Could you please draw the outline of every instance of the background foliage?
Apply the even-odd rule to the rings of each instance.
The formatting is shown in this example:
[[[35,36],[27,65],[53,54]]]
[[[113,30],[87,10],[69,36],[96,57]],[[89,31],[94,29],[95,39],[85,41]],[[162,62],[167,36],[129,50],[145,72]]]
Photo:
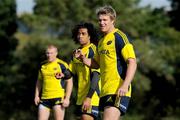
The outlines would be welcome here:
[[[33,14],[24,14],[17,16],[16,11],[16,4],[15,0],[2,0],[0,4],[1,9],[0,14],[0,38],[1,42],[0,47],[0,88],[1,92],[0,97],[0,119],[13,120],[35,120],[37,117],[37,107],[33,104],[35,83],[37,76],[37,72],[39,64],[45,57],[44,52],[45,47],[49,44],[56,44],[59,49],[59,57],[69,62],[71,57],[72,51],[78,46],[73,41],[71,37],[71,30],[73,26],[81,21],[88,21],[93,23],[98,27],[95,12],[96,8],[102,5],[109,4],[115,8],[117,12],[117,16],[116,26],[128,34],[132,39],[136,51],[138,63],[138,69],[133,84],[133,91],[132,98],[127,115],[123,117],[123,120],[178,120],[180,112],[179,82],[178,82],[180,71],[180,45],[179,18],[180,2],[177,0],[169,0],[172,4],[172,10],[167,11],[163,8],[157,9],[152,9],[148,6],[139,8],[138,4],[141,0],[93,0],[89,1],[83,0],[35,0],[36,5],[35,5]],[[74,88],[70,107],[67,109],[66,120],[73,120],[77,117],[74,113],[75,107],[75,94],[76,88]]]

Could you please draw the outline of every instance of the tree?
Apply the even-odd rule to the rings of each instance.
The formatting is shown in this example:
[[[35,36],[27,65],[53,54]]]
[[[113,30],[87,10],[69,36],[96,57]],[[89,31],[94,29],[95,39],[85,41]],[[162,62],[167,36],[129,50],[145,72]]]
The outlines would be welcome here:
[[[0,42],[1,40],[0,47],[0,87],[1,91],[0,100],[1,101],[0,106],[0,117],[6,119],[7,117],[8,116],[4,114],[7,112],[8,113],[13,109],[7,109],[7,107],[12,108],[14,103],[11,100],[11,96],[13,99],[14,92],[14,88],[10,86],[13,84],[13,85],[17,84],[13,80],[19,77],[17,74],[16,78],[12,76],[15,76],[15,72],[16,66],[14,66],[13,52],[16,48],[17,44],[17,40],[14,36],[15,33],[17,29],[16,18],[17,20],[16,11],[16,4],[15,0],[4,0],[0,2],[0,9],[1,7],[0,14]]]
[[[180,18],[180,14],[179,16],[180,10],[180,1],[178,0],[168,0],[171,1],[171,6],[172,10],[169,12],[170,19],[171,17],[171,21],[170,25],[176,29],[176,30],[180,31],[180,22],[179,24]]]
[[[11,51],[14,50],[17,44],[17,40],[13,36],[17,29],[16,18],[17,20],[16,13],[16,5],[15,0],[4,0],[0,2],[0,9],[1,7],[0,16],[0,38],[1,42],[0,47],[0,64],[3,64],[3,61],[8,59],[9,56]]]

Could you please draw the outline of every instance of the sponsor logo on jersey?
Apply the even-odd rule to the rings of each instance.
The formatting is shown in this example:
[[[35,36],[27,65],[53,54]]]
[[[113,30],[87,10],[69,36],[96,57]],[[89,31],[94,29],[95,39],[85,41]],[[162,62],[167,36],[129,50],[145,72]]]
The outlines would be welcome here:
[[[107,42],[107,45],[109,45],[113,42],[111,40]]]
[[[109,50],[102,50],[101,49],[100,54],[110,54]]]

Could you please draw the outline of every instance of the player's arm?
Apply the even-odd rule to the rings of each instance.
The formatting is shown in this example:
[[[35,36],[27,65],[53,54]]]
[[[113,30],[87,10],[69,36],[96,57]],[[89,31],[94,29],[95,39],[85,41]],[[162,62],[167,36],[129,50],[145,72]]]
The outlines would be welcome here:
[[[70,98],[72,91],[73,86],[72,77],[68,79],[66,79],[66,83],[65,96],[63,103],[64,108],[65,107],[68,107],[70,103]]]
[[[62,79],[70,79],[72,76],[72,74],[70,70],[68,69],[67,69],[62,73],[64,74],[64,78]]]
[[[99,79],[100,77],[99,72],[95,71],[93,72],[92,73],[92,80],[91,80],[89,92],[88,91],[87,97],[92,98],[93,95],[95,91],[98,86]]]
[[[99,64],[94,60],[96,59],[90,58],[86,58],[85,55],[83,55],[80,49],[76,50],[75,49],[74,56],[75,57],[83,62],[83,63],[89,67],[96,69],[98,69],[99,68]]]
[[[42,86],[41,80],[37,80],[35,88],[35,95],[34,99],[35,105],[38,105],[40,101],[40,93]]]
[[[68,107],[70,103],[70,98],[72,91],[73,85],[72,78],[72,74],[68,68],[66,68],[65,70],[64,68],[62,75],[63,73],[63,75],[62,79],[65,80],[66,84],[65,93],[65,98],[64,96],[63,105],[62,103],[63,107]]]
[[[120,86],[119,94],[120,96],[124,96],[128,91],[128,88],[132,81],[134,77],[137,66],[136,61],[136,59],[135,59],[129,58],[131,59],[128,59],[127,63],[128,61],[128,67],[126,72],[126,76],[124,81],[121,87]]]
[[[95,91],[98,86],[99,79],[100,77],[98,72],[97,71],[93,71],[95,72],[92,72],[92,79],[90,84],[90,88],[86,97],[86,98],[83,103],[83,106],[82,106],[84,110],[90,109],[89,108],[91,105],[91,99]]]
[[[86,58],[85,56],[81,56],[83,57],[81,58],[83,63],[89,67],[91,68],[98,69],[99,68],[99,64],[92,58]]]
[[[125,78],[123,83],[119,89],[118,91],[118,95],[120,96],[124,96],[128,91],[129,86],[131,83],[134,77],[136,71],[137,65],[136,59],[132,44],[128,44],[123,48],[122,53],[122,54],[127,64],[127,69]]]

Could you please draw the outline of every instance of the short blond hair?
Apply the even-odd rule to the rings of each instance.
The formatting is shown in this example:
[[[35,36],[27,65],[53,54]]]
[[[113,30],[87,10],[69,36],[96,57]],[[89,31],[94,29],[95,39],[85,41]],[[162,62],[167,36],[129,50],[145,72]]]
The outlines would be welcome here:
[[[55,45],[51,44],[47,46],[46,50],[49,49],[55,49],[56,52],[58,52],[58,49]]]
[[[116,18],[116,13],[115,9],[111,6],[110,5],[106,5],[102,7],[99,7],[96,11],[97,16],[102,15],[102,14],[105,15],[109,15],[112,20],[115,20]]]

